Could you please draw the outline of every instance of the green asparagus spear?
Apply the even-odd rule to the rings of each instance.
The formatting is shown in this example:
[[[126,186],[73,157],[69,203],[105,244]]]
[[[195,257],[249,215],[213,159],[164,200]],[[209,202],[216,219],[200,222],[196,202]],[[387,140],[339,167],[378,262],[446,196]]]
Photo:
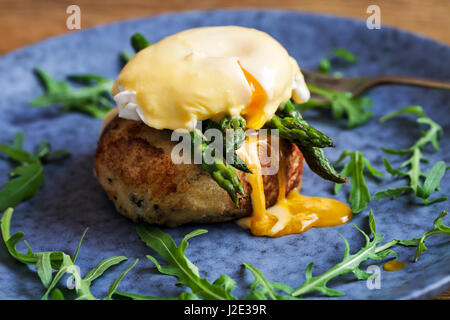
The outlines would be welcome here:
[[[296,109],[291,100],[289,100],[277,111],[278,117],[274,116],[268,124],[269,127],[280,130],[280,137],[283,133],[285,139],[287,139],[291,141],[296,140],[304,145],[306,145],[320,148],[329,147],[334,147],[332,140],[327,136],[318,130],[310,126],[302,117],[299,111]]]
[[[338,174],[329,161],[321,148],[329,146],[334,146],[332,141],[324,134],[308,125],[291,101],[289,101],[277,112],[282,118],[274,116],[269,123],[270,127],[279,129],[280,137],[287,139],[297,144],[311,170],[324,179],[337,183],[345,183],[348,179],[343,178]],[[299,132],[293,133],[291,128],[300,127],[304,128],[304,134]]]
[[[295,143],[300,144],[304,146],[321,148],[328,147],[335,147],[331,139],[323,133],[307,124],[307,122],[302,119],[297,119],[290,117],[286,117],[282,118],[276,115],[275,114],[267,124],[267,127],[274,129],[278,129],[280,137]]]
[[[223,118],[220,124],[211,120],[205,120],[205,130],[212,128],[217,129],[221,131],[223,135],[223,139],[224,153],[223,153],[227,160],[232,156],[233,161],[228,163],[237,169],[247,173],[251,173],[245,162],[237,155],[236,150],[239,149],[246,138],[245,128],[246,124],[245,120],[241,117],[235,117],[231,118],[227,116]],[[232,134],[230,140],[230,133]]]
[[[300,112],[295,108],[294,103],[290,100],[289,100],[276,112],[279,113],[281,115],[291,117],[299,121],[303,120],[303,119]]]
[[[297,144],[305,159],[308,165],[312,171],[321,177],[325,179],[339,184],[346,183],[347,179],[340,176],[333,167],[325,155],[323,149],[314,147],[310,147]]]
[[[131,38],[131,44],[136,53],[145,48],[151,45],[148,41],[143,35],[139,33],[135,33]]]
[[[235,150],[240,148],[243,142],[245,141],[246,137],[245,129],[246,125],[246,122],[244,118],[240,116],[231,118],[227,116],[222,119],[220,125],[222,132],[225,132],[230,129],[234,131],[234,138],[232,142],[232,146]]]
[[[239,200],[237,194],[244,195],[244,189],[242,184],[232,167],[224,162],[223,159],[214,156],[214,150],[208,150],[208,146],[204,139],[204,137],[200,130],[196,129],[190,132],[192,146],[194,153],[200,154],[202,158],[202,168],[209,172],[214,180],[227,192],[237,207],[239,207]],[[207,163],[206,158],[207,151],[213,156],[212,163]]]
[[[131,44],[135,52],[136,53],[145,48],[151,45],[151,44],[143,35],[139,33],[135,33],[130,39]],[[126,51],[122,51],[120,56],[122,64],[124,65],[130,61],[133,56],[133,55]]]

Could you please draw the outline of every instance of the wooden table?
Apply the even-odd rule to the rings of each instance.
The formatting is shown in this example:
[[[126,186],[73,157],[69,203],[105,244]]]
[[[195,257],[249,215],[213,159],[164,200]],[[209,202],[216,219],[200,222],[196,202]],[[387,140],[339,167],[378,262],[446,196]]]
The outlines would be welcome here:
[[[42,40],[48,37],[68,32],[66,25],[66,8],[73,3],[81,7],[81,29],[115,21],[147,16],[161,13],[186,10],[225,8],[246,8],[250,7],[279,8],[316,12],[357,18],[366,20],[367,16],[366,9],[371,4],[377,4],[381,9],[381,20],[382,24],[398,27],[421,34],[450,45],[450,20],[448,16],[450,9],[450,1],[446,0],[379,0],[375,1],[357,0],[281,0],[277,1],[269,0],[135,0],[52,0],[48,1],[40,0],[0,0],[0,55],[25,45]],[[450,299],[450,290],[440,295],[435,299]]]
[[[0,0],[0,55],[22,46],[30,44],[48,37],[68,32],[66,25],[66,8],[71,4],[77,4],[81,9],[82,16],[81,27],[85,28],[114,21],[147,16],[167,12],[184,10],[226,8],[259,7],[301,10],[353,17],[363,19],[367,18],[366,8],[371,4],[375,3],[381,7],[382,24],[390,25],[416,32],[446,43],[450,45],[450,20],[448,16],[450,9],[450,1],[446,0],[379,0],[375,1],[355,0],[247,0],[112,0],[21,0]]]

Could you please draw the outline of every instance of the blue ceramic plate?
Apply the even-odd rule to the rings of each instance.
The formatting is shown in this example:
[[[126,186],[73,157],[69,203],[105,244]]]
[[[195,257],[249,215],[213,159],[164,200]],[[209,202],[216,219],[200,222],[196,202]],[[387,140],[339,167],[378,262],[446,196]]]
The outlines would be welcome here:
[[[45,184],[32,199],[17,206],[12,223],[12,232],[22,231],[35,251],[62,250],[72,254],[85,227],[90,227],[77,260],[83,274],[102,259],[115,255],[129,256],[129,262],[116,267],[93,285],[93,293],[99,297],[104,296],[111,281],[136,258],[142,259],[120,284],[119,290],[149,295],[163,296],[176,295],[182,291],[171,277],[158,275],[144,255],[152,253],[137,236],[134,224],[117,213],[93,175],[93,157],[101,121],[76,113],[62,114],[55,108],[41,109],[28,107],[26,103],[43,92],[32,72],[39,65],[59,80],[72,73],[93,73],[113,78],[119,73],[119,53],[125,49],[131,52],[129,37],[136,32],[141,32],[153,42],[187,28],[215,25],[238,25],[260,29],[274,36],[304,68],[315,68],[320,58],[333,48],[339,47],[354,51],[360,63],[344,71],[348,75],[398,74],[450,80],[450,47],[416,35],[386,27],[379,30],[368,30],[364,22],[332,17],[282,11],[236,11],[192,12],[159,16],[109,25],[57,37],[17,51],[0,58],[0,142],[9,141],[16,131],[25,131],[28,151],[42,139],[50,140],[54,148],[71,151],[72,157],[61,164],[50,164],[45,167]],[[303,283],[305,267],[311,262],[315,263],[313,274],[323,273],[343,258],[344,244],[340,234],[348,239],[353,253],[364,244],[364,239],[351,223],[337,227],[310,230],[305,233],[275,239],[254,237],[231,222],[211,225],[191,225],[166,230],[178,241],[187,233],[199,227],[209,229],[208,233],[192,239],[186,255],[200,268],[202,275],[212,280],[223,274],[229,275],[242,285],[234,293],[241,297],[254,277],[241,264],[248,262],[260,269],[268,279],[297,287]],[[382,125],[376,119],[392,110],[410,105],[422,105],[428,114],[442,125],[446,133],[441,142],[441,152],[429,154],[433,160],[443,159],[450,164],[450,120],[448,116],[450,93],[441,91],[400,86],[386,86],[372,90],[368,94],[373,100],[375,116],[369,123],[350,131],[326,115],[313,112],[305,114],[306,118],[333,138],[338,148],[327,152],[332,161],[344,150],[361,150],[383,173],[381,146],[405,148],[417,139],[419,130],[413,118],[396,120]],[[427,241],[428,249],[416,264],[412,262],[415,248],[396,248],[400,259],[408,263],[402,271],[381,273],[381,288],[369,290],[365,281],[356,281],[352,274],[332,280],[328,286],[344,291],[346,299],[403,299],[428,298],[450,288],[450,243],[445,236],[434,236]],[[375,200],[369,203],[375,214],[379,233],[386,235],[385,241],[395,238],[407,239],[418,236],[430,228],[435,217],[444,209],[448,209],[448,201],[422,207],[413,197],[406,196],[395,200]],[[43,288],[34,270],[11,259],[2,243],[0,247],[0,299],[39,299],[43,293]],[[332,185],[306,170],[303,180],[303,194],[332,197]],[[388,178],[382,181],[368,180],[371,193],[404,183]],[[368,209],[353,218],[352,222],[368,231]],[[10,164],[0,160],[0,183],[7,181]],[[449,195],[450,185],[445,181],[436,196]],[[363,271],[371,264],[382,266],[383,262],[370,261],[362,265]],[[342,192],[336,197],[345,202],[347,193]],[[313,298],[324,297],[319,295],[309,295]]]

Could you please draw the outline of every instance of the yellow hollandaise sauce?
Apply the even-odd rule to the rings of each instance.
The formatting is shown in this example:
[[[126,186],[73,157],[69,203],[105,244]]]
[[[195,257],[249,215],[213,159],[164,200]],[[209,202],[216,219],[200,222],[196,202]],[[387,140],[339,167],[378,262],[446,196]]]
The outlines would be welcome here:
[[[269,117],[274,114],[280,105],[293,97],[296,102],[305,102],[310,96],[298,64],[276,40],[266,33],[253,29],[234,26],[220,26],[189,29],[167,37],[137,53],[122,69],[113,86],[113,94],[118,107],[120,117],[135,120],[141,120],[154,129],[191,130],[198,121],[209,119],[220,120],[226,115],[233,116],[243,115],[247,121],[247,128],[260,129]]]
[[[299,194],[299,188],[293,189],[286,197],[286,163],[284,163],[282,155],[279,156],[280,161],[277,175],[279,188],[279,192],[276,204],[271,207],[266,209],[262,170],[258,155],[258,146],[261,142],[256,135],[250,135],[243,147],[239,150],[239,154],[247,164],[252,173],[247,174],[247,179],[252,188],[251,195],[253,210],[252,216],[240,219],[237,223],[241,226],[249,229],[253,235],[260,236],[278,237],[290,234],[294,234],[303,232],[313,227],[326,227],[340,225],[344,224],[351,220],[352,214],[350,207],[343,203],[334,199],[319,197],[310,197]]]

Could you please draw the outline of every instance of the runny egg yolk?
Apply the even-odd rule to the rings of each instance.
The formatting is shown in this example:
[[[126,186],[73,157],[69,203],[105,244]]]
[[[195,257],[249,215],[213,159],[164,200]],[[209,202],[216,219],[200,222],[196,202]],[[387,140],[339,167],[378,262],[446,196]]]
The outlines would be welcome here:
[[[241,115],[243,115],[246,120],[247,128],[258,130],[264,125],[267,120],[267,116],[265,112],[264,107],[267,101],[267,95],[264,89],[254,76],[245,69],[242,66],[240,62],[238,62],[250,87],[252,93],[250,103],[241,111]]]
[[[310,197],[299,194],[299,188],[292,190],[286,197],[286,163],[283,161],[284,157],[280,154],[280,160],[279,169],[277,174],[279,189],[278,198],[276,204],[266,210],[264,189],[261,166],[258,155],[258,145],[260,142],[255,134],[248,137],[243,149],[242,147],[239,153],[246,163],[252,173],[247,174],[247,179],[252,188],[251,195],[253,208],[253,212],[252,216],[238,220],[238,224],[249,229],[253,235],[262,236],[278,237],[290,234],[301,233],[313,227],[326,227],[340,225],[345,223],[351,220],[352,214],[351,209],[345,204],[339,201],[333,199],[320,197]]]

